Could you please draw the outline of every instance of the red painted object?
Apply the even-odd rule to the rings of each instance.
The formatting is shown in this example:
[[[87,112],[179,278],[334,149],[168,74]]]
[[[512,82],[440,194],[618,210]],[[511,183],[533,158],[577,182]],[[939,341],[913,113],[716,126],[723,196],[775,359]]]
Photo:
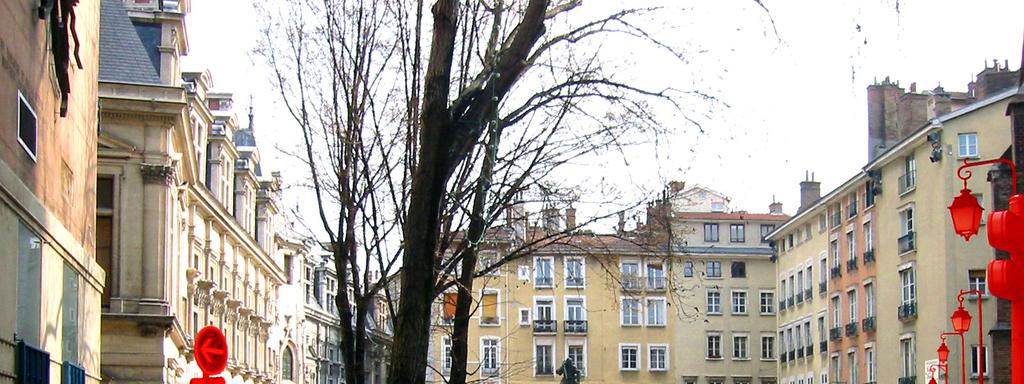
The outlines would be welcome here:
[[[204,374],[203,378],[195,378],[190,381],[191,384],[225,384],[224,377],[209,377],[212,375],[216,375],[222,372],[226,366],[228,354],[228,348],[225,337],[221,330],[214,326],[206,326],[198,332],[195,339],[194,352],[194,356],[197,364]]]

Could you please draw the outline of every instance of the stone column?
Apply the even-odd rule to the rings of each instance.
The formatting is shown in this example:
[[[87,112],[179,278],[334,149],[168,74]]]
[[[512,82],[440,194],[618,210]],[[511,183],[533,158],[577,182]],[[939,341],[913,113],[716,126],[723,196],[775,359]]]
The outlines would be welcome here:
[[[174,181],[174,168],[168,165],[142,163],[141,170],[144,183],[143,190],[142,251],[141,275],[143,284],[142,289],[142,299],[140,303],[140,313],[159,314],[167,314],[168,308],[164,273],[166,266],[168,254],[168,240],[171,232],[170,211],[171,207],[170,196],[171,188]]]

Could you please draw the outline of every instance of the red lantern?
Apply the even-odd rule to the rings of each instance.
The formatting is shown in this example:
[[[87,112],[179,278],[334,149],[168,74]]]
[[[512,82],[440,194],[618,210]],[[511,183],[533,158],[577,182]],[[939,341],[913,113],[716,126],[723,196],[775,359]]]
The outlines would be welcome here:
[[[976,197],[971,194],[971,190],[966,188],[961,190],[961,194],[954,198],[953,203],[948,207],[952,220],[955,232],[969,241],[970,237],[978,233],[983,209],[979,204]]]
[[[932,379],[931,377],[928,384],[937,384],[936,380],[933,376]]]
[[[945,365],[947,363],[948,357],[950,351],[949,349],[943,340],[940,346],[937,350],[939,360],[941,365]]]
[[[969,330],[971,323],[972,318],[970,314],[960,306],[954,313],[951,318],[953,328],[956,332],[961,334],[965,333]]]

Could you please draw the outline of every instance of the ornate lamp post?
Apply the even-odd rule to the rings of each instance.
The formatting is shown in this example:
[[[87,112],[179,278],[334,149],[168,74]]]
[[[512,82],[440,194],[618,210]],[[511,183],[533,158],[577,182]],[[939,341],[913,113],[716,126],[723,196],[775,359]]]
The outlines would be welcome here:
[[[1008,252],[1011,257],[1007,260],[993,260],[988,265],[988,280],[989,289],[993,295],[1011,302],[1011,368],[1013,384],[1024,384],[1024,278],[1024,238],[1024,196],[1017,193],[1016,169],[1013,162],[1003,159],[996,159],[970,163],[966,159],[957,171],[957,176],[963,181],[964,187],[949,208],[955,231],[967,241],[979,231],[982,209],[967,187],[967,180],[973,175],[967,168],[989,164],[1002,163],[1010,165],[1012,178],[1012,195],[1009,199],[1009,209],[990,212],[988,222],[988,238],[991,246]],[[962,291],[958,297],[961,306],[954,315],[953,323],[954,327],[961,326],[966,330],[970,325],[970,317],[962,307],[963,294],[977,293],[980,297],[981,292],[973,291]],[[979,375],[979,384],[983,384],[983,375]],[[979,300],[979,317],[981,317],[981,301]],[[967,314],[966,318],[955,318],[959,315]]]

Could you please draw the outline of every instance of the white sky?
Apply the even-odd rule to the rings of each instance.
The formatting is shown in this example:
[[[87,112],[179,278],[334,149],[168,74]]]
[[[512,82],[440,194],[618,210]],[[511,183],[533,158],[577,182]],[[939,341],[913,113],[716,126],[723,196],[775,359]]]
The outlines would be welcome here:
[[[675,179],[708,186],[733,197],[733,208],[763,213],[774,196],[784,203],[787,214],[795,211],[799,203],[798,185],[807,170],[814,171],[824,194],[852,176],[866,161],[866,85],[888,75],[906,88],[915,81],[920,92],[940,84],[949,91],[962,91],[986,61],[1009,59],[1011,69],[1019,68],[1022,44],[1024,0],[847,0],[843,1],[765,0],[778,31],[777,39],[766,16],[752,0],[648,2],[670,6],[654,30],[671,43],[705,50],[685,68],[667,66],[659,57],[625,49],[624,56],[635,59],[638,71],[622,74],[645,84],[695,84],[717,95],[729,108],[715,108],[704,124],[704,136],[686,128],[661,149],[667,161],[656,162],[642,154],[650,148],[640,149],[637,160],[575,173],[597,178],[629,172],[628,181],[653,187],[663,180]],[[210,70],[216,90],[236,93],[236,111],[244,124],[249,95],[255,98],[257,140],[262,145],[264,170],[286,170],[288,166],[273,147],[295,133],[267,77],[259,68],[260,61],[249,54],[256,40],[258,22],[249,1],[235,0],[194,1],[186,22],[191,48],[185,60],[185,70]],[[600,14],[603,8],[619,6],[619,0],[585,0],[583,7],[572,12]],[[286,183],[302,175],[285,172]]]

